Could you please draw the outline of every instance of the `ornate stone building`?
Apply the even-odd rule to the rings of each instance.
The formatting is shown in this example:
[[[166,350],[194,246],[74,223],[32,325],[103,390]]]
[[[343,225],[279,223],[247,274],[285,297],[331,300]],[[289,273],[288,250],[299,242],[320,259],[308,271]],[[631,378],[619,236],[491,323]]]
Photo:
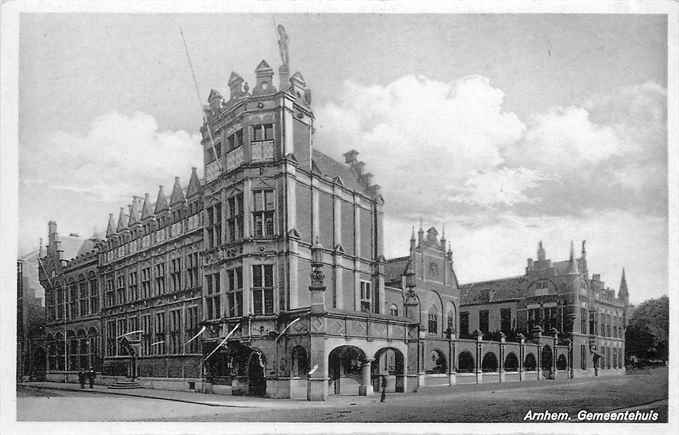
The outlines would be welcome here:
[[[572,242],[569,260],[552,262],[547,257],[541,241],[538,246],[537,260],[528,259],[525,274],[516,277],[466,284],[461,287],[460,337],[472,337],[477,330],[486,337],[496,337],[501,332],[516,339],[518,333],[528,337],[558,334],[559,342],[572,344],[572,363],[574,376],[594,374],[594,363],[600,369],[613,371],[624,369],[624,342],[629,296],[624,269],[617,297],[614,290],[606,287],[599,274],[589,274],[585,245],[583,240],[580,258],[575,258]],[[552,350],[546,348],[544,353],[538,353],[537,359],[547,363],[553,359]]]

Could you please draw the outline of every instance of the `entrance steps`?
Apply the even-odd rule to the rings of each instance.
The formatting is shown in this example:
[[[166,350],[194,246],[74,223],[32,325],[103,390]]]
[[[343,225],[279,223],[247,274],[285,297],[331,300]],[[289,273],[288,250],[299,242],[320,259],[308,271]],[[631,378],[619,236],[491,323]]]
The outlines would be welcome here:
[[[113,384],[107,387],[110,389],[133,389],[142,388],[142,386],[136,381],[128,380],[124,380],[126,381],[118,381],[114,384]]]

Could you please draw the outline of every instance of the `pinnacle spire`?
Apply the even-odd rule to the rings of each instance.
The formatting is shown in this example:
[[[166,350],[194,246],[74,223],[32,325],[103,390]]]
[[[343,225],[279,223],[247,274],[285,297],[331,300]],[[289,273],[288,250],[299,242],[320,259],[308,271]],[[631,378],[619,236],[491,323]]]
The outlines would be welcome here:
[[[141,218],[143,220],[147,219],[153,216],[153,212],[152,205],[150,201],[150,197],[149,193],[145,193],[144,196],[144,202],[142,207],[142,211]]]
[[[160,185],[158,193],[154,212],[157,214],[158,213],[165,210],[168,210],[169,206],[167,198],[164,192],[164,186]]]
[[[414,241],[415,239],[415,233],[414,224],[412,227],[411,237],[411,241]]]
[[[579,274],[577,261],[575,260],[574,251],[574,245],[572,240],[570,244],[570,249],[569,264],[567,273],[570,274]]]
[[[142,198],[137,196],[133,196],[132,202],[129,206],[129,213],[128,226],[132,226],[134,224],[139,222],[140,218],[140,203]]]
[[[545,249],[544,249],[542,241],[540,239],[538,246],[537,254],[538,260],[539,261],[543,261],[547,258],[546,257]]]
[[[192,166],[192,171],[187,189],[186,196],[188,198],[199,193],[200,191],[200,181],[197,174],[197,168]]]
[[[623,268],[618,295],[618,298],[627,299],[629,298],[628,286],[627,285],[624,266]]]
[[[106,232],[106,237],[110,237],[112,235],[116,232],[113,215],[113,213],[109,213],[109,217]]]
[[[128,220],[129,216],[125,213],[125,211],[124,207],[120,207],[120,210],[116,232],[119,232],[126,228],[128,224]]]
[[[180,183],[180,177],[175,177],[173,189],[170,200],[170,205],[174,205],[179,203],[183,203],[185,201],[185,197],[182,189]]]

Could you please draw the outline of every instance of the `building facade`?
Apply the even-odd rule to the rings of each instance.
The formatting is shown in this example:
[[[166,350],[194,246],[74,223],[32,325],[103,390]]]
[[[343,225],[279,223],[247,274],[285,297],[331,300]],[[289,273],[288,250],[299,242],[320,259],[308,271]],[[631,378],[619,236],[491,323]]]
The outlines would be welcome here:
[[[571,360],[574,376],[590,375],[599,370],[615,371],[624,369],[624,342],[629,296],[624,270],[617,295],[601,281],[599,274],[589,274],[585,244],[583,240],[580,258],[576,258],[572,244],[569,260],[552,262],[547,256],[541,241],[538,246],[536,261],[529,257],[524,275],[508,278],[462,285],[460,321],[460,337],[471,337],[478,333],[493,339],[501,334],[514,339],[539,335],[557,335],[559,343],[568,343],[572,348]],[[545,360],[552,359],[552,351],[543,354]]]

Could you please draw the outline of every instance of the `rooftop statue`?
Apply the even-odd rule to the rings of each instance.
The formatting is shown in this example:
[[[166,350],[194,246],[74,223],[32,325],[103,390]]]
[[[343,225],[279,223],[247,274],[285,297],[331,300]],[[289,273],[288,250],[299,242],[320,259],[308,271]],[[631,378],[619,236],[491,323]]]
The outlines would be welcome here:
[[[289,64],[288,41],[288,36],[283,25],[279,24],[277,27],[278,35],[279,33],[279,38],[278,42],[281,59],[283,65],[288,66]]]

